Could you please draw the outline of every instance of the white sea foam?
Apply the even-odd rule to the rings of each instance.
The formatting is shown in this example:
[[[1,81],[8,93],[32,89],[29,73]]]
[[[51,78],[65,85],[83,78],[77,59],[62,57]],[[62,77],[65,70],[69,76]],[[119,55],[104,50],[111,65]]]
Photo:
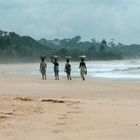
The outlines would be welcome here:
[[[125,78],[132,79],[140,79],[140,60],[122,60],[118,61],[86,61],[87,69],[88,69],[88,73],[87,77],[91,77],[106,78],[114,78],[121,79]],[[39,68],[39,63],[30,63],[26,64],[0,64],[0,75],[40,75]],[[80,76],[79,69],[79,62],[71,62],[72,70],[72,76],[74,77],[78,77]],[[49,76],[53,76],[53,64],[51,63],[47,63],[47,75]],[[65,62],[60,62],[60,67],[59,65],[60,71],[60,75],[61,77],[65,77],[66,75],[64,71],[64,68]]]

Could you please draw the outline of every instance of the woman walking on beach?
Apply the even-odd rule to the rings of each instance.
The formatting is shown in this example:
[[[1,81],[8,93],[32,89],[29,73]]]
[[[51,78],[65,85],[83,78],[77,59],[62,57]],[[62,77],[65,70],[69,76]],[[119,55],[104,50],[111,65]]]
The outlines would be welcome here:
[[[40,67],[40,71],[42,74],[42,80],[46,80],[46,69],[47,65],[45,61],[45,57],[39,57],[41,58]]]
[[[53,56],[51,57],[51,61],[54,65],[54,68],[55,80],[59,80],[59,68],[58,57],[57,56]]]
[[[85,80],[85,76],[87,73],[86,63],[84,61],[85,56],[82,56],[81,59],[80,66],[79,64],[80,74],[82,79]]]
[[[65,70],[64,71],[66,72],[67,76],[67,80],[71,80],[71,65],[69,64],[70,58],[71,57],[67,57],[66,59]]]

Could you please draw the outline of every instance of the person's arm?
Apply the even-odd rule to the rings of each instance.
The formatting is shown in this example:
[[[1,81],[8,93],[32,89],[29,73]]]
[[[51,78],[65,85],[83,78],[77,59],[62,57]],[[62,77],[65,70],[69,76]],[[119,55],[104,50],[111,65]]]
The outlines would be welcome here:
[[[41,73],[42,67],[42,63],[40,63],[40,67],[39,70]]]
[[[86,73],[87,75],[87,69],[86,64],[85,62],[85,67]]]
[[[42,63],[40,63],[40,68],[42,68]]]
[[[85,68],[87,71],[86,62],[85,64]]]
[[[70,66],[70,72],[71,70],[71,64]]]
[[[81,62],[79,65],[79,70],[81,67]]]
[[[52,56],[51,59],[51,61],[54,65],[54,61]]]
[[[65,65],[64,72],[66,72],[66,63]]]

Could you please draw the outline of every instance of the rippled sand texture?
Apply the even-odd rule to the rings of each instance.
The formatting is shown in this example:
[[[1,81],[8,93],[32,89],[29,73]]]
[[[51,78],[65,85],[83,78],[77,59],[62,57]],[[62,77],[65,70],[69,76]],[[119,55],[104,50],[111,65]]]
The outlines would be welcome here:
[[[84,82],[79,79],[76,79],[72,81],[68,81],[62,78],[59,82],[52,79],[44,81],[40,80],[40,77],[34,76],[27,77],[25,76],[14,76],[10,77],[8,76],[6,77],[0,77],[0,139],[5,140],[32,140],[30,139],[39,140],[86,140],[84,139],[91,140],[140,140],[140,110],[139,112],[140,104],[140,84],[135,82],[104,81],[102,80],[88,79]]]

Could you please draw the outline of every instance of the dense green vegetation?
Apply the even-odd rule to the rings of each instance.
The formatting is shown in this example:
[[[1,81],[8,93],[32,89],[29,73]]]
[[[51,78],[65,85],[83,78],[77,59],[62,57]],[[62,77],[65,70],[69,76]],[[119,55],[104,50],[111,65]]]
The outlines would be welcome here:
[[[26,62],[27,61],[34,62],[38,60],[40,55],[45,55],[49,58],[53,55],[59,55],[61,59],[65,59],[65,56],[69,56],[68,55],[72,56],[73,60],[76,60],[80,57],[78,56],[83,54],[87,56],[88,60],[113,60],[124,59],[139,58],[140,56],[140,45],[124,45],[120,43],[117,44],[116,45],[112,39],[110,42],[105,42],[107,41],[103,40],[100,42],[93,39],[90,41],[81,41],[81,37],[77,36],[73,38],[67,39],[58,39],[50,40],[42,39],[38,41],[28,36],[21,36],[13,32],[8,32],[0,31],[0,62],[13,62],[18,61],[18,62],[22,61]]]

